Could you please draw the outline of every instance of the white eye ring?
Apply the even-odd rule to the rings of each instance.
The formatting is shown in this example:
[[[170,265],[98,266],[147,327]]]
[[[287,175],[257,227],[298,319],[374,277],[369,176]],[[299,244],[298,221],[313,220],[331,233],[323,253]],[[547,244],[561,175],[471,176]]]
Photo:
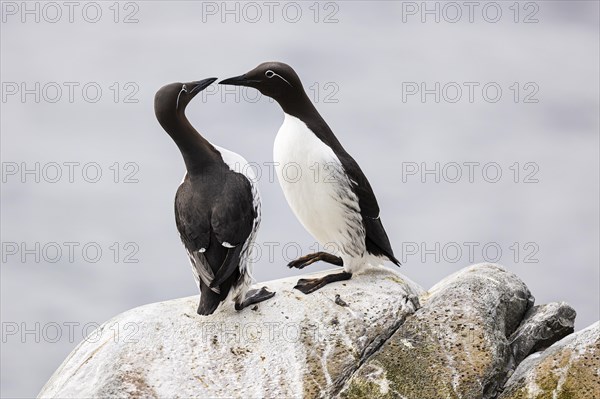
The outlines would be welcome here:
[[[182,92],[186,92],[187,94],[187,88],[185,84],[183,84],[181,89],[179,93],[178,94],[176,104],[176,110],[178,109],[179,105],[180,95],[181,97]]]
[[[271,78],[275,76],[279,77],[280,78],[284,81],[291,87],[293,87],[293,85],[291,84],[284,78],[280,75],[276,73],[275,74],[272,70],[268,70],[265,72],[265,76],[270,79]]]

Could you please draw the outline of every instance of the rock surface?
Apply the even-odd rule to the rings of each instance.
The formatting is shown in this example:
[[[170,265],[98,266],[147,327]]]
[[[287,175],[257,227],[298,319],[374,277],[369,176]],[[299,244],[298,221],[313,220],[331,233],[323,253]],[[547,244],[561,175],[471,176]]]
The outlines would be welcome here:
[[[576,314],[575,310],[567,304],[563,302],[535,306],[530,309],[525,316],[520,326],[510,339],[515,363],[519,363],[530,354],[545,349],[553,343],[574,332],[574,322]]]
[[[53,375],[39,395],[44,398],[105,398],[221,397],[312,398],[316,397],[431,399],[517,399],[528,398],[539,399],[600,398],[594,389],[600,389],[598,325],[572,335],[575,311],[563,302],[533,307],[534,299],[526,286],[517,276],[494,264],[479,264],[464,269],[444,279],[427,292],[394,270],[377,268],[355,276],[349,281],[332,284],[308,296],[293,289],[298,277],[264,283],[277,293],[274,299],[237,313],[229,303],[210,316],[202,317],[195,313],[197,296],[143,306],[124,313],[105,323],[98,332],[76,348]]]
[[[600,399],[600,323],[598,322],[574,334],[569,335],[542,352],[533,354],[521,362],[508,381],[503,392],[497,399]]]
[[[533,305],[533,298],[524,283],[515,275],[496,265],[475,265],[453,274],[434,286],[422,300],[422,308],[409,318],[369,361],[362,365],[345,386],[343,396],[350,398],[374,397],[434,399],[447,398],[494,398],[501,387],[511,362],[512,354],[508,337],[515,331],[526,312]]]
[[[253,397],[329,397],[338,389],[361,362],[377,349],[418,306],[418,296],[424,292],[420,287],[398,273],[389,269],[377,268],[353,277],[352,281],[332,284],[311,295],[305,295],[293,289],[298,278],[290,278],[267,283],[268,287],[277,292],[275,298],[257,305],[256,310],[248,308],[236,313],[231,303],[221,307],[212,316],[204,317],[196,315],[197,296],[143,306],[121,314],[104,324],[99,335],[81,343],[62,364],[41,391],[40,397],[69,398],[128,397],[132,398]],[[339,305],[341,299],[347,306]]]

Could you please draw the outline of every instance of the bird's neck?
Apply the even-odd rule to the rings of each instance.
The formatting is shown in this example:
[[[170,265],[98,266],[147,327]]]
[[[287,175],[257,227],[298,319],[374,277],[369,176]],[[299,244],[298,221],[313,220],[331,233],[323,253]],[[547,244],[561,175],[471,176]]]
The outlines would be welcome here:
[[[302,89],[296,93],[277,100],[283,111],[287,114],[301,119],[310,117],[315,118],[321,118],[320,115],[305,91]]]
[[[336,151],[345,152],[341,144],[314,105],[304,90],[293,98],[286,98],[285,101],[278,101],[285,114],[295,117],[306,124],[309,129],[322,141]]]
[[[201,174],[211,164],[218,160],[218,153],[209,141],[204,138],[191,124],[183,112],[160,120],[160,124],[170,136],[178,147],[183,157],[188,173],[193,174]]]

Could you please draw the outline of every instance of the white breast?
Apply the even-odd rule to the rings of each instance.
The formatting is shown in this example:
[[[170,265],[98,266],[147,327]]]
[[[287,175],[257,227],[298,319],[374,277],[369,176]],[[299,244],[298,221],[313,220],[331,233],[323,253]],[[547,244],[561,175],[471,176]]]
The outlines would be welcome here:
[[[275,139],[274,148],[274,158],[277,175],[286,199],[293,212],[305,228],[321,245],[334,244],[341,255],[361,255],[364,251],[364,229],[360,215],[357,197],[351,189],[350,183],[336,154],[324,143],[298,118],[285,114],[285,119]]]

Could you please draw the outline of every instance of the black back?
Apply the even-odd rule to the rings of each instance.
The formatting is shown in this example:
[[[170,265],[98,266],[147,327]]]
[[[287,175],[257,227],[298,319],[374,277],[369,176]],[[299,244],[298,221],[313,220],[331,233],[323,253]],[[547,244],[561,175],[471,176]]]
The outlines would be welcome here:
[[[200,279],[201,298],[198,314],[211,314],[234,286],[238,285],[241,274],[239,268],[243,245],[251,234],[258,216],[258,210],[254,203],[251,184],[244,175],[230,170],[218,150],[199,134],[191,125],[185,116],[185,108],[194,96],[215,79],[209,79],[201,82],[175,83],[161,88],[155,97],[155,112],[158,120],[180,149],[186,165],[187,173],[176,194],[175,201],[175,218],[178,231],[193,264],[214,277],[209,287]],[[209,289],[219,287],[219,293]]]
[[[254,207],[250,183],[245,176],[229,170],[224,163],[224,167],[215,167],[204,174],[196,175],[187,175],[177,191],[175,202],[175,214],[177,227],[182,241],[189,253],[198,254],[200,250],[214,276],[212,287],[219,287],[220,294],[216,294],[201,282],[202,299],[200,305],[209,308],[214,308],[225,299],[231,288],[239,283],[240,273],[239,266],[241,252],[244,244],[252,232],[254,221],[258,216],[258,209]]]

